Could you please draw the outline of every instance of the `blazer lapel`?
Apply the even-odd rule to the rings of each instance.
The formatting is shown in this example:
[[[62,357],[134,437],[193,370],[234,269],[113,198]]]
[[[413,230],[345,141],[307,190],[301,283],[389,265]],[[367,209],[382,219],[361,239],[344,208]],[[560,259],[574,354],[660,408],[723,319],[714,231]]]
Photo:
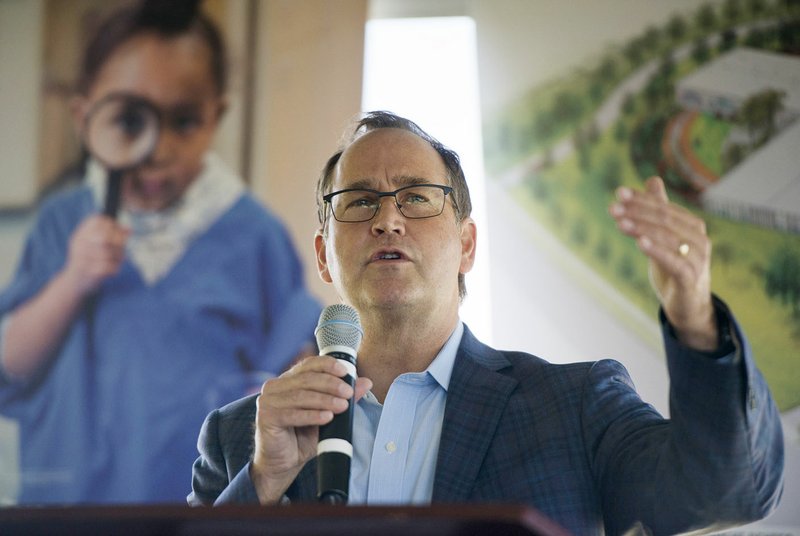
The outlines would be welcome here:
[[[469,498],[485,455],[495,435],[495,430],[511,393],[517,384],[516,380],[496,372],[511,365],[501,353],[481,343],[466,328],[456,358],[449,386],[435,474],[432,501],[437,502],[449,502],[464,501]]]

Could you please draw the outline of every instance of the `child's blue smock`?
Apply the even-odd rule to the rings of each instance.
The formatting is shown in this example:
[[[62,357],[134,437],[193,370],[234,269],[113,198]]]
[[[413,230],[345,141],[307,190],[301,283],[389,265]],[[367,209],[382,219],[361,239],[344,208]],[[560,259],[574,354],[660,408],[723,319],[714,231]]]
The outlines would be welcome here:
[[[72,503],[183,502],[191,487],[191,466],[197,456],[196,439],[205,415],[212,409],[260,387],[264,371],[277,375],[312,337],[321,308],[304,286],[301,265],[283,225],[246,193],[191,244],[166,276],[151,286],[146,285],[129,259],[84,307],[48,366],[35,378],[25,383],[13,383],[0,375],[0,414],[19,422],[21,478],[20,503]],[[96,210],[89,188],[84,185],[59,194],[43,205],[11,284],[0,295],[0,318],[39,292],[65,264],[70,237],[81,221]]]

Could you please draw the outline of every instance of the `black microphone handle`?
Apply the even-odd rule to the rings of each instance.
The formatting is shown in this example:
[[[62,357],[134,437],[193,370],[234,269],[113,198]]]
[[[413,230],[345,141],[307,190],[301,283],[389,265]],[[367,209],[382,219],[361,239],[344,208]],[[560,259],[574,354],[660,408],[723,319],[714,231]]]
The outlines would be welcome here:
[[[334,415],[333,420],[319,428],[319,448],[322,452],[318,451],[317,460],[318,498],[320,502],[330,504],[345,504],[348,498],[350,470],[352,451],[352,433],[354,409],[354,399],[349,399],[347,410],[342,413]],[[350,364],[354,371],[355,363],[355,357],[339,352],[332,352],[327,355],[343,360]],[[348,374],[342,378],[352,387],[355,388],[355,375]]]

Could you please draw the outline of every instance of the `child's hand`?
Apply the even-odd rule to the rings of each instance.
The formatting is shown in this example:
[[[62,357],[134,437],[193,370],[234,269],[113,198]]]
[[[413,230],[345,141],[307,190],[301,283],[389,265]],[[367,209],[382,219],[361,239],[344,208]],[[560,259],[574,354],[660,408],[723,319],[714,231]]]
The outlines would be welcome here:
[[[109,217],[97,214],[92,216],[83,221],[72,236],[70,241],[68,258],[64,273],[81,293],[88,294],[96,290],[105,280],[118,272],[125,256],[125,247],[130,231]]]

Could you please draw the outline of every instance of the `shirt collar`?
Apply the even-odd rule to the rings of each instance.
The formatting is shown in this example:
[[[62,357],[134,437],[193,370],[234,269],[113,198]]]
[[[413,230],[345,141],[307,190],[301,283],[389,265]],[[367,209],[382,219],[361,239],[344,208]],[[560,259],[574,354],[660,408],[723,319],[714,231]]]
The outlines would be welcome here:
[[[464,331],[463,323],[459,320],[449,338],[433,361],[426,370],[446,392],[448,389],[450,380],[456,356]]]

